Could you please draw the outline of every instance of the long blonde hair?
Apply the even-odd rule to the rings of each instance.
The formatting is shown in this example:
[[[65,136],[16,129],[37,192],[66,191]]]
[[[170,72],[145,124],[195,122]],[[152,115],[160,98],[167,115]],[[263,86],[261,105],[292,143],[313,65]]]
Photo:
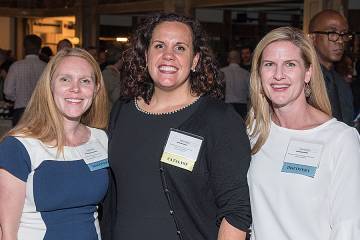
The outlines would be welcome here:
[[[63,123],[63,117],[56,105],[53,96],[51,88],[51,82],[54,76],[54,73],[61,62],[67,57],[78,57],[87,61],[91,66],[94,72],[96,89],[97,89],[92,103],[89,109],[81,117],[80,122],[85,125],[91,127],[103,129],[107,128],[108,118],[108,101],[104,84],[100,69],[97,62],[95,60],[87,51],[79,48],[65,48],[57,53],[50,61],[47,65],[38,81],[33,93],[21,119],[17,125],[7,133],[7,135],[14,136],[30,137],[38,139],[45,143],[51,142],[55,140],[56,143],[54,147],[58,147],[58,152],[63,152],[63,148],[65,145],[65,137]]]
[[[250,138],[255,140],[255,143],[252,148],[252,154],[257,153],[268,137],[270,128],[270,120],[272,109],[271,102],[264,94],[263,87],[261,83],[260,70],[260,65],[264,49],[270,44],[277,41],[288,41],[292,43],[300,49],[302,58],[306,68],[312,67],[312,75],[309,84],[311,90],[311,94],[307,99],[308,104],[330,116],[331,116],[331,108],[327,94],[322,72],[316,53],[311,41],[301,30],[291,27],[280,27],[269,32],[258,44],[254,52],[250,79],[250,92],[251,106],[246,121],[246,125],[249,131]]]

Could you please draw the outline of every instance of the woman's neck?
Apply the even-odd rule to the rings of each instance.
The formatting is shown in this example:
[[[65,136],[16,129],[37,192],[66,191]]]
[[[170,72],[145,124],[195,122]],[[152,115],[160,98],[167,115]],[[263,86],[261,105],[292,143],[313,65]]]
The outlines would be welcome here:
[[[317,109],[313,107],[309,104],[304,104],[304,105],[292,108],[274,108],[274,110],[271,117],[273,122],[278,125],[282,127],[290,129],[301,130],[310,129],[316,127],[329,120],[330,118],[329,116]]]
[[[65,143],[66,146],[77,146],[87,142],[90,137],[90,130],[84,125],[79,122],[65,122],[64,125],[64,130],[66,142]]]
[[[179,92],[173,93],[175,92],[169,92],[159,91],[155,91],[149,103],[150,104],[146,104],[143,99],[139,99],[138,104],[140,108],[148,112],[153,113],[165,113],[175,111],[180,109],[188,105],[189,105],[198,99],[198,96],[194,95],[191,94],[190,91]]]

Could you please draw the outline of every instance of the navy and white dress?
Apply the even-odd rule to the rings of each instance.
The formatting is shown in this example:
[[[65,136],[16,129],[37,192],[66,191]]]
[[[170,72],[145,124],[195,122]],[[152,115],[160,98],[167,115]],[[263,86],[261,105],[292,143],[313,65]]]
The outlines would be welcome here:
[[[83,159],[83,153],[80,146],[74,147],[64,146],[64,154],[57,154],[57,148],[46,145],[37,139],[9,136],[4,139],[0,145],[0,167],[26,183],[26,196],[18,233],[18,240],[38,240],[42,239],[53,240],[75,239],[80,240],[96,240],[101,239],[97,215],[97,205],[103,198],[108,188],[108,174],[106,168],[90,169]],[[91,133],[90,142],[96,142],[98,147],[106,156],[103,160],[107,162],[107,136],[104,131],[90,127]]]

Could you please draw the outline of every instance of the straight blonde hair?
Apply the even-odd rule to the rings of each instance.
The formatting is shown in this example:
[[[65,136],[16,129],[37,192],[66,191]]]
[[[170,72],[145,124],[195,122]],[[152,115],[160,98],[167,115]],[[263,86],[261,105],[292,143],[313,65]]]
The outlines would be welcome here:
[[[108,123],[108,100],[103,79],[98,64],[92,56],[85,50],[78,48],[65,48],[57,53],[50,61],[47,65],[38,81],[30,100],[18,124],[5,135],[10,136],[18,136],[35,138],[45,143],[56,142],[54,146],[58,148],[58,153],[62,153],[66,142],[63,123],[63,116],[56,105],[53,96],[51,85],[55,72],[61,62],[66,60],[67,57],[78,57],[87,61],[91,66],[94,72],[95,80],[95,86],[96,92],[92,103],[90,107],[81,117],[80,122],[87,126],[96,128],[105,129]]]
[[[326,90],[325,83],[317,55],[311,41],[301,30],[291,27],[280,27],[269,32],[258,44],[254,52],[250,79],[250,92],[251,106],[246,121],[246,125],[248,129],[250,138],[254,143],[251,150],[252,154],[256,154],[265,142],[269,134],[270,128],[270,121],[272,109],[272,105],[269,99],[265,97],[260,75],[260,66],[264,49],[270,44],[277,41],[287,41],[292,43],[300,49],[302,58],[307,69],[311,66],[312,68],[312,75],[309,84],[311,90],[311,94],[307,99],[308,104],[330,116],[332,115],[330,104]]]

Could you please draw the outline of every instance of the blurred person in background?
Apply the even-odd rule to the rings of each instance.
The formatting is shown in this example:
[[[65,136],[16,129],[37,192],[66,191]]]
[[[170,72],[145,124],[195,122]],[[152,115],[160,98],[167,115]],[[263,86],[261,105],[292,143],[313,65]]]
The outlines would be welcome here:
[[[41,46],[42,41],[41,38],[35,35],[27,35],[24,39],[25,58],[21,60],[17,61],[11,65],[7,74],[4,84],[4,92],[6,99],[14,101],[14,106],[12,123],[14,127],[21,117],[24,111],[36,85],[36,84],[46,65],[46,63],[39,58],[39,53]]]
[[[57,52],[65,48],[73,48],[73,46],[72,42],[68,39],[65,38],[65,39],[60,40],[57,45]]]
[[[338,12],[334,10],[327,9],[318,13],[311,19],[308,27],[310,37],[316,50],[321,65],[330,102],[333,116],[338,120],[344,122],[349,125],[353,125],[353,116],[354,114],[352,93],[350,87],[339,73],[337,73],[334,67],[335,63],[340,61],[344,53],[347,44],[353,37],[352,33],[350,32],[346,18]]]
[[[0,66],[4,63],[5,63],[8,58],[9,58],[5,50],[1,49],[0,50]]]
[[[353,65],[353,61],[351,57],[345,54],[344,54],[340,61],[335,63],[335,70],[344,77],[344,79],[346,83],[350,84],[354,81],[353,76],[354,70]]]
[[[100,48],[97,55],[98,59],[98,63],[100,67],[100,68],[102,72],[105,68],[107,64],[108,66],[107,61],[107,50],[103,48]]]
[[[336,62],[335,67],[336,71],[342,75],[347,84],[349,84],[352,91],[353,99],[354,110],[354,114],[353,118],[355,119],[358,115],[360,112],[360,72],[356,71],[357,74],[354,74],[354,68],[353,61],[351,57],[347,55],[344,55],[340,62]]]
[[[5,50],[1,49],[0,50],[0,101],[4,101],[5,100],[3,91],[4,89],[4,82],[6,78],[6,76],[10,67],[14,61]]]
[[[39,58],[43,61],[47,63],[51,60],[50,59],[53,55],[53,53],[50,47],[47,46],[43,46],[45,47],[42,47],[40,51]]]
[[[85,48],[86,51],[90,53],[97,62],[98,62],[98,49],[94,46],[89,46]]]
[[[105,68],[102,72],[106,89],[108,94],[110,105],[110,106],[119,98],[120,94],[121,74],[120,69],[121,71],[123,61],[122,60],[122,49],[114,46],[106,50],[106,62],[107,64]]]
[[[225,102],[232,104],[237,112],[241,115],[244,120],[247,113],[247,106],[249,94],[249,81],[250,75],[248,71],[240,67],[240,54],[238,50],[233,49],[229,51],[227,60],[229,65],[220,70],[224,73],[225,87]]]
[[[241,56],[240,66],[250,72],[251,70],[252,52],[252,48],[249,46],[242,46],[240,50],[240,58]]]

